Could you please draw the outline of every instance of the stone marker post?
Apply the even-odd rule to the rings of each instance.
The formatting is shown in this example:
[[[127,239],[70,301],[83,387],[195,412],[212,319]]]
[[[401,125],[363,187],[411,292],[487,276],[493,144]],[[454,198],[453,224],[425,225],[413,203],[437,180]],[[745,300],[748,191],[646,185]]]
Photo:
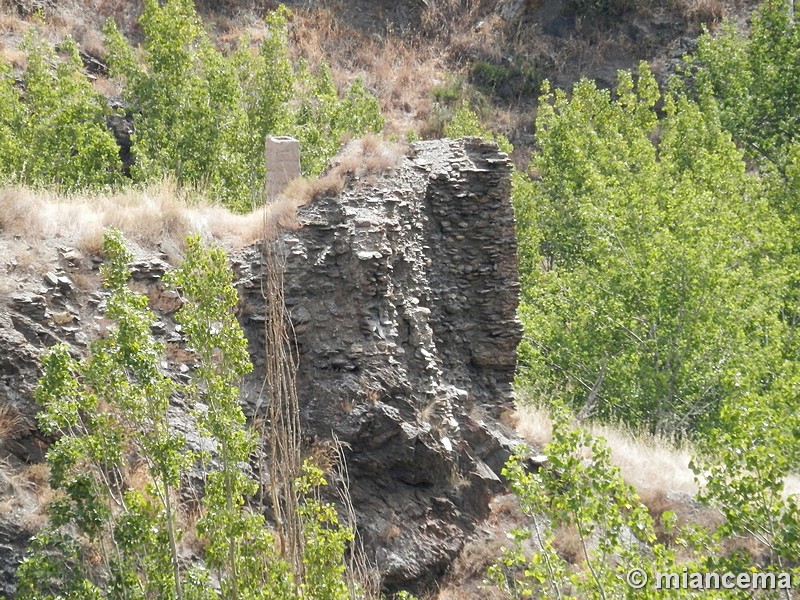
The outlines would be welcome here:
[[[289,182],[300,176],[300,152],[298,140],[288,136],[268,136],[266,140],[267,194],[269,199],[274,199],[285,189]]]

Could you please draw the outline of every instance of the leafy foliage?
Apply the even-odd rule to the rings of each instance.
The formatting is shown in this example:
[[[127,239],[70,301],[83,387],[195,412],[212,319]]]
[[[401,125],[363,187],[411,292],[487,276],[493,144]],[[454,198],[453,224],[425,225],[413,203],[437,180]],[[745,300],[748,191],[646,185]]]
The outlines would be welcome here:
[[[289,11],[282,7],[267,16],[267,36],[257,52],[245,41],[231,57],[223,56],[213,45],[198,18],[191,0],[146,1],[140,23],[145,37],[143,61],[138,60],[135,50],[111,22],[105,30],[112,72],[126,82],[125,96],[135,111],[136,125],[133,148],[136,163],[133,175],[138,180],[156,179],[170,172],[183,184],[205,187],[235,210],[247,210],[263,200],[264,162],[264,143],[267,135],[295,134],[301,142],[302,169],[305,175],[317,175],[338,150],[343,136],[381,130],[383,124],[378,101],[356,80],[340,96],[327,66],[323,64],[314,75],[303,65],[293,66],[288,53]]]
[[[183,292],[187,299],[177,317],[198,360],[188,394],[195,408],[195,415],[201,433],[216,441],[220,468],[209,473],[205,486],[204,514],[197,524],[197,531],[206,542],[205,561],[221,582],[223,598],[257,597],[260,590],[273,589],[285,596],[291,592],[291,578],[286,563],[278,559],[273,539],[268,530],[263,516],[247,508],[246,501],[258,491],[258,483],[241,468],[256,449],[257,441],[253,431],[247,427],[239,402],[238,380],[252,369],[247,350],[247,341],[233,313],[238,299],[225,253],[219,248],[205,250],[198,237],[189,238],[185,261],[181,268],[167,275],[167,282]]]
[[[693,468],[705,485],[699,499],[719,510],[725,519],[714,535],[720,540],[747,535],[758,544],[757,557],[762,568],[783,571],[794,569],[794,576],[800,576],[800,503],[797,496],[784,494],[786,477],[795,472],[800,452],[796,441],[800,432],[800,416],[796,388],[798,380],[796,375],[777,386],[767,398],[750,396],[725,407],[719,427],[704,439],[700,453],[693,463]],[[718,568],[745,570],[750,566],[753,557],[741,554],[711,558]]]
[[[10,179],[20,171],[22,162],[23,144],[20,137],[24,129],[23,125],[24,119],[24,109],[19,94],[14,85],[10,66],[0,59],[0,180]]]
[[[338,517],[334,506],[319,499],[317,491],[327,484],[320,469],[306,461],[303,466],[303,475],[298,482],[298,492],[306,498],[300,509],[304,524],[305,547],[303,553],[303,560],[306,570],[301,588],[301,598],[321,598],[333,600],[349,600],[350,594],[345,578],[345,566],[342,559],[348,544],[353,538],[353,532],[339,526]]]
[[[785,287],[789,277],[778,261],[787,251],[787,234],[763,197],[761,181],[746,172],[742,157],[720,124],[712,99],[697,105],[676,86],[664,98],[666,117],[658,119],[654,107],[660,96],[654,80],[644,64],[637,80],[622,72],[616,98],[585,81],[577,85],[571,99],[561,92],[544,94],[537,121],[539,151],[532,161],[542,180],[517,187],[515,206],[522,216],[520,236],[524,298],[521,313],[526,327],[525,364],[520,381],[530,381],[544,397],[557,395],[582,412],[664,431],[694,431],[714,424],[724,399],[730,401],[747,391],[757,393],[773,379],[782,356],[785,325],[780,319],[781,297],[774,291]]]
[[[770,460],[764,452],[737,452],[735,444],[727,457],[723,449],[732,438],[723,439],[714,447],[723,451],[711,459],[706,500],[713,496],[726,511],[727,522],[713,532],[677,524],[676,514],[666,511],[656,517],[662,534],[656,535],[656,522],[611,461],[607,445],[574,425],[563,406],[553,406],[553,439],[544,449],[549,462],[534,473],[525,468],[525,449],[510,459],[503,471],[525,514],[533,520],[530,529],[512,530],[513,543],[488,571],[488,578],[511,598],[575,599],[592,598],[695,598],[695,590],[676,587],[658,589],[657,574],[749,572],[754,571],[798,574],[797,507],[796,498],[781,499],[779,482],[786,473],[780,459],[776,467],[765,465]],[[723,552],[724,542],[744,532],[755,533],[774,554],[754,565],[752,557]],[[571,529],[578,540],[580,558],[570,564],[557,549],[558,535]],[[751,591],[714,589],[714,598],[752,598]],[[788,598],[781,589],[765,591],[763,597]],[[633,570],[646,575],[649,580],[627,578]],[[728,469],[742,466],[740,458],[747,462],[746,469],[734,472]],[[646,584],[634,589],[629,582]],[[755,419],[758,428],[766,423]]]
[[[369,94],[360,80],[356,80],[350,85],[341,99],[338,94],[329,68],[325,63],[319,66],[316,74],[310,73],[305,65],[300,66],[298,76],[298,90],[297,95],[300,100],[295,112],[294,121],[287,130],[300,141],[302,171],[307,174],[314,175],[320,174],[331,157],[336,153],[344,136],[349,133],[379,132],[383,126],[383,119],[377,99]]]
[[[92,90],[91,85],[81,71],[82,66],[75,43],[69,39],[61,45],[58,54],[31,29],[26,35],[23,46],[26,53],[27,67],[23,75],[24,95],[15,87],[8,65],[0,61],[0,177],[25,184],[50,185],[67,190],[105,186],[119,182],[121,175],[121,165],[117,143],[105,123],[110,111],[104,98]]]
[[[171,0],[162,5],[156,0],[146,0],[140,22],[144,35],[144,65],[137,62],[133,49],[110,21],[105,30],[112,73],[122,77],[126,83],[124,95],[135,111],[136,126],[132,150],[136,161],[133,173],[137,180],[156,179],[173,172],[179,182],[206,186],[225,201],[241,208],[250,194],[247,162],[242,149],[247,120],[241,104],[241,93],[233,66],[215,48],[202,27],[191,0]]]
[[[707,32],[700,38],[696,52],[688,61],[695,72],[694,77],[701,93],[712,94],[719,104],[721,123],[741,142],[750,158],[765,159],[783,171],[790,147],[800,141],[800,65],[796,59],[800,48],[800,27],[791,21],[787,4],[784,0],[764,0],[754,18],[749,36],[738,33],[732,23],[727,24],[716,37]]]
[[[512,532],[515,544],[489,572],[490,577],[514,598],[538,597],[547,598],[565,598],[624,597],[627,590],[625,572],[635,567],[650,569],[665,551],[660,545],[654,558],[642,549],[652,547],[656,538],[651,518],[630,487],[625,484],[618,470],[610,464],[608,449],[601,440],[591,438],[581,430],[570,426],[568,415],[563,409],[556,409],[554,415],[553,440],[544,450],[548,457],[548,465],[534,474],[525,470],[523,454],[512,456],[503,471],[525,514],[534,518],[533,530],[516,530]],[[581,549],[580,569],[574,571],[553,546],[557,529],[564,526],[574,527]],[[532,535],[536,536],[535,550],[529,558],[525,556],[522,543]]]
[[[726,24],[717,36],[707,32],[700,38],[696,53],[686,59],[688,79],[700,98],[713,97],[718,104],[721,124],[730,132],[760,175],[765,185],[765,195],[773,210],[786,225],[792,249],[783,258],[789,271],[795,275],[787,290],[776,289],[776,296],[784,292],[783,320],[794,330],[798,323],[798,292],[800,285],[797,281],[800,231],[798,219],[800,212],[800,190],[797,179],[797,158],[800,154],[800,72],[796,58],[800,48],[800,30],[790,13],[789,3],[779,0],[764,0],[755,15],[748,35],[738,32],[733,23]],[[793,360],[798,356],[795,336]]]
[[[800,517],[798,498],[785,494],[785,479],[796,472],[798,434],[798,235],[798,153],[795,96],[797,30],[781,2],[768,2],[760,9],[749,38],[727,29],[718,37],[704,36],[695,58],[689,59],[692,79],[672,82],[663,98],[644,64],[637,78],[622,72],[614,96],[585,81],[578,84],[571,96],[546,88],[537,118],[537,150],[532,163],[533,178],[515,174],[514,201],[518,223],[523,300],[520,310],[526,331],[518,380],[556,410],[553,441],[545,450],[550,464],[537,474],[524,471],[522,458],[514,457],[505,472],[525,511],[535,518],[533,531],[514,532],[515,545],[491,571],[492,579],[513,597],[631,597],[613,568],[642,565],[641,554],[663,571],[789,572],[798,578]],[[699,450],[692,463],[702,490],[697,498],[723,515],[720,525],[679,534],[680,553],[653,537],[649,518],[635,518],[641,506],[610,466],[604,447],[567,424],[559,399],[578,411],[578,421],[594,416],[662,431],[694,434]],[[583,559],[570,565],[554,550],[553,537],[557,527],[574,526],[583,549]],[[599,561],[595,551],[613,547],[619,522],[636,538],[631,548],[616,549]],[[729,551],[742,537],[753,541],[749,551]],[[531,535],[537,537],[532,554],[524,549]],[[743,597],[734,592],[715,591],[715,597]],[[785,593],[767,592],[765,597],[791,597]],[[662,514],[663,528],[672,517]]]
[[[111,588],[124,597],[180,597],[181,582],[176,543],[179,534],[172,496],[190,456],[183,452],[184,439],[170,430],[165,413],[175,384],[161,372],[159,358],[160,348],[149,332],[154,319],[146,308],[147,298],[127,288],[129,254],[118,233],[112,232],[104,239],[104,252],[110,260],[103,266],[104,282],[112,294],[108,302],[108,314],[117,324],[106,337],[93,343],[90,357],[80,363],[70,356],[67,346],[57,345],[44,358],[44,373],[35,394],[43,409],[38,418],[43,433],[58,438],[47,454],[51,470],[50,485],[62,495],[50,506],[51,528],[40,534],[32,555],[22,563],[19,573],[21,598],[57,598],[47,590],[70,589],[90,590],[99,597],[98,581],[108,579]],[[125,486],[129,452],[137,454],[147,463],[148,481],[142,490]],[[93,552],[104,558],[100,574],[58,569],[57,564],[88,564],[87,556]],[[63,539],[76,534],[74,543],[64,544]]]
[[[103,339],[93,342],[89,358],[80,361],[70,356],[67,346],[57,345],[46,354],[36,395],[43,408],[38,420],[44,434],[57,438],[48,453],[52,486],[59,494],[50,507],[50,525],[35,537],[29,554],[19,568],[19,598],[42,600],[62,598],[190,599],[235,598],[286,600],[305,598],[349,599],[343,555],[353,533],[339,524],[334,507],[320,500],[315,490],[326,484],[321,471],[307,464],[304,477],[296,483],[295,493],[304,498],[300,510],[306,538],[303,557],[304,573],[296,577],[280,555],[263,515],[248,504],[260,486],[246,467],[258,443],[239,406],[239,379],[251,370],[246,341],[234,315],[237,296],[223,250],[204,248],[198,238],[189,238],[185,263],[166,278],[185,298],[177,319],[184,328],[196,360],[191,383],[180,387],[162,371],[163,349],[150,333],[155,319],[147,308],[147,297],[128,289],[130,255],[117,231],[105,235],[104,284],[111,292],[106,311],[114,325]],[[208,472],[196,533],[204,543],[201,559],[187,566],[179,548],[187,508],[179,492],[188,470],[200,460]],[[170,399],[178,392],[186,397],[202,435],[214,447],[211,453],[193,450],[169,422]],[[211,572],[220,583],[219,590],[211,585]]]
[[[470,69],[470,81],[486,92],[504,100],[513,101],[533,95],[537,92],[542,82],[542,77],[534,67],[517,58],[505,64],[498,64],[481,60],[475,62]]]
[[[511,154],[513,151],[513,147],[506,137],[501,134],[496,134],[481,124],[477,114],[465,104],[458,108],[451,120],[445,127],[444,132],[446,136],[454,139],[467,136],[473,136],[482,138],[488,140],[494,141],[502,151]]]

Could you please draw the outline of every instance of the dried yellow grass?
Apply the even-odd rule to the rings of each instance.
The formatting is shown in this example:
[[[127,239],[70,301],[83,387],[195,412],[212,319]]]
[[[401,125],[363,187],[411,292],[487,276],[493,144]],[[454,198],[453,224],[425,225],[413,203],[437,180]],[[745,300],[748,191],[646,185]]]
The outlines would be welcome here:
[[[33,465],[21,466],[13,460],[0,458],[0,488],[6,492],[0,500],[0,513],[9,515],[13,514],[18,524],[27,532],[32,534],[42,529],[47,521],[46,507],[52,501],[54,494],[47,482],[49,467],[43,463]]]
[[[685,21],[692,23],[702,23],[710,25],[715,25],[720,23],[726,17],[726,6],[723,0],[674,0],[674,6],[680,13]]]
[[[202,201],[192,201],[177,191],[173,183],[165,181],[143,189],[130,189],[110,194],[90,193],[66,195],[51,191],[14,187],[0,189],[0,232],[20,236],[29,242],[59,238],[64,244],[73,243],[89,254],[100,252],[104,228],[114,227],[122,231],[127,238],[145,248],[181,247],[189,234],[198,234],[206,240],[216,242],[230,249],[237,249],[252,243],[262,235],[265,216],[277,211],[271,206],[263,207],[248,214],[236,214],[221,206]],[[278,212],[286,213],[287,207],[278,207]]]
[[[393,171],[397,168],[405,154],[405,147],[396,143],[390,143],[375,135],[368,135],[363,138],[348,143],[340,154],[332,160],[331,167],[317,179],[297,178],[290,182],[286,188],[270,205],[270,216],[272,221],[283,228],[292,229],[297,227],[295,216],[298,207],[308,204],[320,196],[329,194],[336,195],[342,192],[348,179],[375,178]]]
[[[0,34],[4,35],[21,34],[27,29],[29,25],[15,13],[14,8],[8,7],[0,6]]]
[[[670,439],[645,433],[639,434],[613,426],[594,424],[589,427],[592,436],[604,438],[611,450],[611,461],[619,467],[626,482],[633,486],[643,498],[662,492],[667,493],[679,493],[693,496],[697,491],[698,486],[694,474],[689,467],[693,449],[687,441],[678,443]]]
[[[0,448],[4,443],[14,439],[24,432],[23,429],[25,427],[24,418],[10,405],[7,404],[0,407]]]
[[[675,444],[673,440],[642,433],[638,434],[614,426],[595,424],[591,424],[587,427],[593,436],[604,438],[610,448],[612,463],[619,467],[625,481],[634,487],[645,500],[662,492],[685,494],[692,496],[697,492],[697,484],[689,465],[692,449],[688,443]],[[517,417],[517,429],[521,436],[534,446],[540,448],[549,442],[552,436],[552,424],[546,409],[530,405],[519,406]]]
[[[322,6],[308,6],[295,9],[293,23],[292,50],[297,57],[302,57],[311,64],[318,64],[324,60],[331,65],[335,82],[340,88],[357,77],[362,79],[366,87],[377,95],[386,118],[385,130],[400,137],[410,130],[417,131],[430,109],[431,89],[439,83],[447,69],[445,55],[433,45],[419,42],[414,36],[387,31],[380,34],[367,31],[346,23],[334,12]]]
[[[402,144],[387,142],[375,134],[370,134],[358,140],[348,143],[343,150],[331,163],[331,168],[327,171],[326,176],[339,176],[344,177],[349,175],[359,178],[370,176],[379,176],[393,171],[397,168],[405,154],[406,149]]]
[[[291,181],[285,189],[272,203],[274,213],[278,218],[278,223],[288,228],[292,228],[296,225],[292,221],[293,208],[307,204],[319,196],[327,194],[338,194],[343,190],[345,182],[340,173],[327,173],[316,179],[310,179],[299,177]]]
[[[688,441],[678,441],[646,433],[635,433],[620,427],[595,423],[587,426],[592,436],[604,438],[611,451],[611,462],[620,468],[623,477],[628,484],[632,485],[648,507],[664,502],[664,498],[683,495],[690,498],[698,492],[698,485],[689,463],[694,450]],[[537,448],[541,448],[552,440],[552,423],[546,409],[532,404],[526,404],[518,407],[515,417],[517,431],[528,443]],[[783,496],[792,495],[800,497],[800,475],[793,474],[786,477]]]
[[[210,203],[201,193],[183,190],[170,178],[146,187],[134,187],[111,193],[86,193],[65,194],[52,191],[19,187],[0,188],[0,232],[19,236],[27,241],[60,239],[62,245],[72,243],[90,255],[101,251],[104,230],[109,227],[117,228],[131,241],[146,249],[157,249],[170,255],[179,255],[188,235],[199,234],[205,241],[212,241],[232,250],[239,249],[256,241],[275,228],[293,229],[297,227],[296,210],[322,194],[340,194],[348,178],[378,177],[395,169],[404,155],[405,148],[399,144],[386,142],[376,135],[350,142],[325,173],[318,179],[297,178],[274,201],[247,214],[237,214],[218,204]]]

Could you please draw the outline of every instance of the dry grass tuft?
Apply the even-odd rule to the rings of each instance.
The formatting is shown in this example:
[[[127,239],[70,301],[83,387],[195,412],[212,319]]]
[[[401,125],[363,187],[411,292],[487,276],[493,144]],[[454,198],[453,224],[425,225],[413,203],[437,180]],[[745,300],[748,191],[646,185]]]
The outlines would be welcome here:
[[[436,594],[430,598],[438,600],[465,600],[475,598],[505,598],[498,588],[485,582],[486,569],[501,556],[504,548],[510,548],[512,544],[507,532],[514,528],[531,526],[529,519],[522,514],[517,498],[509,493],[494,498],[490,504],[490,513],[481,528],[467,540],[447,574],[442,581],[442,585]],[[524,549],[532,549],[533,541],[524,542]]]
[[[291,229],[297,228],[296,217],[296,209],[311,202],[317,196],[329,193],[336,194],[343,190],[344,182],[340,177],[322,177],[318,179],[309,179],[298,177],[291,181],[280,195],[269,203],[269,215],[265,214],[263,220],[267,227],[277,223]]]
[[[481,537],[467,542],[462,550],[454,567],[453,580],[460,580],[483,576],[488,568],[502,553],[503,548],[509,546],[508,539],[504,536],[498,536],[487,538]]]
[[[7,38],[12,38],[14,37],[21,38],[25,32],[29,28],[29,24],[27,23],[17,15],[13,9],[4,10],[4,9],[0,4],[0,36]]]
[[[22,472],[22,476],[34,489],[41,490],[46,490],[49,486],[50,468],[48,463],[35,463],[25,467]]]
[[[656,498],[661,494],[680,494],[692,496],[697,492],[697,485],[693,473],[689,468],[689,462],[692,450],[688,443],[677,444],[672,440],[647,434],[638,434],[612,426],[593,424],[588,427],[591,435],[605,439],[611,451],[611,461],[619,467],[626,482],[633,486],[646,504],[650,498]],[[533,446],[540,448],[551,440],[552,432],[552,425],[546,409],[529,405],[519,406],[517,431]]]
[[[626,481],[635,488],[644,499],[651,494],[661,492],[676,493],[694,496],[697,491],[697,484],[689,465],[692,449],[688,442],[677,443],[673,440],[648,434],[636,434],[630,431],[607,425],[592,425],[589,430],[595,437],[604,437],[611,450],[611,461],[619,467]]]
[[[394,523],[387,522],[383,528],[378,534],[378,538],[381,542],[385,544],[389,544],[398,538],[402,534],[402,530],[399,526]]]
[[[30,191],[16,188],[7,188],[0,190],[0,231],[6,231],[25,237],[33,236],[35,228],[38,235],[38,209],[41,203]]]
[[[436,2],[427,2],[420,16],[420,24],[423,33],[432,38],[451,44],[457,44],[467,38],[467,42],[471,44],[476,37],[481,37],[482,32],[491,29],[496,29],[497,23],[492,27],[483,26],[477,28],[478,23],[482,21],[481,17],[489,13],[486,0],[440,0]],[[494,49],[486,47],[489,52],[496,53],[501,51],[501,47],[495,45]]]
[[[572,523],[561,525],[555,530],[553,540],[553,545],[559,555],[566,561],[571,564],[579,564],[583,557],[583,552],[584,542],[582,541],[576,525]]]
[[[262,211],[262,217],[261,221],[262,231],[273,232],[276,227],[288,230],[295,230],[299,228],[299,224],[297,220],[297,209],[310,202],[318,196],[325,194],[338,194],[343,188],[344,182],[341,178],[324,176],[314,180],[299,178],[292,180],[282,194],[269,203]]]
[[[543,447],[552,440],[552,423],[546,408],[532,404],[523,404],[518,407],[515,420],[517,432],[530,444],[539,449]]]
[[[233,249],[241,248],[257,240],[262,234],[265,208],[258,209],[248,214],[236,214],[221,206],[208,203],[202,198],[193,198],[179,191],[173,182],[166,181],[141,189],[130,189],[106,195],[95,193],[66,195],[55,192],[13,187],[0,190],[0,233],[20,236],[29,241],[59,238],[65,244],[74,243],[86,254],[97,255],[102,251],[103,230],[108,227],[118,228],[131,241],[144,248],[157,248],[169,253],[169,249],[182,248],[187,236],[194,233]]]
[[[180,542],[181,547],[187,551],[190,555],[197,556],[202,556],[209,540],[199,536],[197,532],[197,523],[204,515],[200,501],[195,504],[190,504],[187,509],[180,511],[179,516],[179,524],[183,532]]]
[[[111,79],[104,76],[97,76],[92,82],[92,86],[94,91],[108,98],[118,97],[122,95],[124,87],[120,81],[116,79]]]
[[[14,514],[15,521],[27,532],[32,534],[42,529],[47,521],[46,507],[52,500],[55,494],[48,484],[49,472],[49,467],[43,463],[27,466],[13,466],[10,460],[0,460],[0,490],[2,490],[2,501],[0,501],[0,510],[5,514]]]
[[[244,247],[263,237],[265,230],[297,229],[296,209],[323,194],[340,194],[349,178],[377,178],[395,169],[404,155],[404,148],[400,144],[386,142],[375,136],[368,136],[363,139],[351,142],[326,173],[318,179],[297,179],[274,201],[247,214],[236,214],[217,204],[209,203],[200,192],[183,190],[173,181],[168,179],[142,188],[131,188],[108,194],[90,192],[67,195],[52,191],[15,187],[0,189],[0,234],[19,236],[35,245],[35,241],[58,239],[64,245],[72,243],[89,255],[101,254],[104,229],[111,227],[117,228],[132,242],[144,249],[157,249],[167,255],[170,260],[180,258],[187,236],[195,234],[234,250]]]
[[[89,231],[79,237],[76,241],[80,250],[89,255],[99,256],[102,255],[103,243],[103,229],[97,228]]]
[[[0,448],[3,444],[15,439],[27,431],[24,418],[12,405],[6,404],[0,407]]]
[[[334,11],[321,6],[308,6],[295,9],[293,22],[292,47],[295,54],[315,65],[324,60],[331,64],[335,82],[340,88],[357,77],[361,78],[367,88],[376,94],[387,118],[386,131],[401,137],[409,130],[417,131],[419,124],[424,121],[430,108],[431,89],[441,82],[442,74],[448,70],[445,64],[445,56],[432,44],[422,43],[412,35],[392,31],[370,32],[368,27],[360,27],[357,19],[350,23],[341,18],[342,6]]]
[[[7,47],[0,50],[0,57],[14,69],[19,70],[24,70],[27,66],[27,59],[24,52],[16,48]]]
[[[79,20],[72,28],[71,34],[79,46],[80,50],[92,57],[102,59],[105,57],[106,53],[103,37],[101,33],[93,27]]]
[[[153,484],[153,479],[149,469],[145,460],[135,456],[127,470],[124,474],[124,482],[130,488],[141,492],[148,496],[148,488]]]
[[[675,7],[687,23],[702,23],[712,25],[720,24],[726,16],[726,8],[725,3],[721,0],[675,0]]]
[[[73,314],[68,311],[56,311],[51,314],[51,318],[54,324],[61,326],[64,326],[72,322],[75,318]]]
[[[332,162],[328,175],[351,176],[358,179],[370,176],[377,177],[393,171],[397,168],[405,154],[406,148],[401,144],[387,142],[373,134],[348,143],[343,150]]]
[[[101,278],[96,274],[88,272],[81,272],[77,271],[71,273],[70,276],[73,282],[78,289],[84,292],[88,292],[101,288]]]
[[[308,460],[315,466],[321,470],[327,477],[337,466],[338,453],[335,442],[328,440],[319,440],[315,439],[310,446],[304,449],[304,460]]]

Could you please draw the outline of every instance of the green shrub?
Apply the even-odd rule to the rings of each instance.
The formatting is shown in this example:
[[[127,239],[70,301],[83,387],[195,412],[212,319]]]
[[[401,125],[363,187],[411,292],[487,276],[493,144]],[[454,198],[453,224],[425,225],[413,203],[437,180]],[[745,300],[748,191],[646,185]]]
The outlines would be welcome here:
[[[18,90],[15,88],[10,66],[0,58],[0,181],[12,178],[20,172],[23,158],[24,144],[21,137],[25,130],[24,124],[25,112]]]
[[[496,97],[506,100],[519,100],[537,93],[543,80],[541,76],[533,66],[518,59],[508,64],[498,64],[485,61],[476,61],[470,68],[470,81],[483,91]]]
[[[173,499],[181,478],[193,457],[184,451],[185,441],[170,428],[167,418],[168,403],[177,386],[161,371],[161,346],[152,337],[150,329],[155,319],[146,307],[146,297],[127,288],[129,254],[118,233],[107,234],[103,246],[108,260],[103,267],[104,285],[111,290],[107,315],[116,323],[105,338],[93,342],[89,359],[74,360],[65,344],[51,348],[43,359],[43,375],[36,388],[36,397],[43,409],[37,417],[42,432],[57,439],[46,454],[51,471],[50,484],[59,496],[49,507],[50,525],[36,536],[30,554],[19,567],[19,590],[21,599],[57,598],[72,590],[92,591],[87,597],[102,597],[101,589],[107,585],[116,597],[127,597],[139,590],[142,597],[180,598],[183,581],[178,563],[177,542],[180,533]],[[147,463],[148,482],[143,489],[129,488],[124,479],[131,451]],[[88,569],[92,553],[102,558],[101,569]]]
[[[238,299],[224,251],[204,248],[198,238],[190,238],[184,264],[167,275],[167,283],[180,290],[186,301],[177,315],[196,359],[191,382],[181,387],[163,372],[164,348],[150,334],[154,317],[147,307],[147,297],[128,288],[130,254],[118,232],[109,232],[104,239],[104,285],[111,291],[107,315],[113,324],[105,338],[93,342],[88,359],[76,360],[62,344],[47,351],[35,396],[43,406],[38,418],[43,433],[56,439],[47,456],[56,497],[49,507],[49,525],[37,534],[18,572],[20,600],[56,600],[60,598],[164,599],[267,598],[277,600],[316,598],[343,600],[350,597],[345,577],[344,553],[353,531],[339,525],[334,507],[318,498],[317,488],[326,484],[321,472],[308,464],[294,491],[301,500],[298,517],[304,528],[303,573],[295,573],[280,555],[263,514],[249,505],[260,485],[249,472],[248,463],[258,444],[239,406],[239,381],[251,368],[245,337],[233,312]],[[193,531],[205,544],[195,564],[187,564],[180,545],[188,506],[179,488],[199,461],[209,470],[203,491],[201,516]],[[185,398],[199,430],[215,453],[190,450],[182,434],[169,422],[170,398],[178,392]],[[210,573],[220,582],[219,590],[212,587]]]
[[[783,170],[790,146],[800,142],[800,63],[796,60],[800,49],[800,27],[791,22],[787,3],[783,0],[764,0],[756,12],[748,36],[738,32],[734,23],[726,23],[716,35],[706,31],[699,39],[696,53],[686,59],[693,71],[692,78],[701,94],[712,95],[720,108],[720,118],[723,124],[742,145],[748,156]]]
[[[800,426],[796,387],[797,368],[787,376],[782,377],[768,393],[760,396],[750,395],[724,407],[719,426],[701,441],[698,456],[694,457],[691,465],[703,486],[698,499],[718,511],[725,519],[713,534],[721,542],[742,537],[751,537],[762,569],[768,568],[777,571],[793,571],[795,577],[800,576],[800,498],[795,494],[787,494],[785,489],[787,478],[795,474],[800,456],[800,447],[796,442]],[[746,554],[734,554],[727,556],[709,556],[709,563],[722,570],[748,570],[754,558]]]
[[[513,153],[513,147],[506,137],[501,134],[497,134],[482,125],[476,113],[469,108],[466,104],[462,104],[455,113],[453,117],[444,129],[444,133],[447,137],[454,138],[473,136],[496,142],[501,150],[509,154]]]
[[[254,51],[246,40],[230,58],[222,55],[211,42],[189,0],[169,0],[162,5],[156,0],[146,0],[140,23],[145,37],[143,62],[139,61],[132,46],[123,38],[112,22],[105,28],[111,71],[126,83],[124,93],[135,114],[136,130],[133,139],[134,179],[147,180],[173,174],[181,184],[205,188],[235,210],[247,210],[263,200],[265,136],[293,134],[300,140],[303,175],[318,175],[340,147],[343,136],[381,131],[383,121],[377,99],[356,80],[340,95],[333,84],[329,68],[323,63],[313,75],[304,65],[293,66],[288,53],[289,11],[282,7],[267,16],[267,34],[259,50]]]
[[[525,515],[530,518],[531,526],[510,531],[513,543],[488,571],[489,579],[512,598],[607,598],[695,598],[695,589],[656,589],[656,573],[739,573],[756,572],[789,573],[796,583],[800,572],[800,513],[796,497],[782,497],[783,481],[797,458],[787,444],[798,419],[793,409],[772,412],[748,407],[735,410],[725,428],[709,439],[704,459],[694,458],[705,467],[697,469],[703,490],[699,498],[722,512],[724,523],[706,528],[692,523],[679,524],[676,515],[669,510],[653,516],[611,462],[609,449],[601,438],[594,438],[574,423],[569,412],[556,403],[552,411],[553,426],[552,440],[543,450],[549,461],[534,473],[527,469],[524,450],[510,459],[503,472]],[[556,548],[558,537],[571,530],[577,538],[578,556],[570,563]],[[752,554],[727,551],[741,537],[749,537],[760,547]],[[650,579],[642,589],[632,589],[626,577],[634,568],[647,574]],[[729,599],[750,597],[750,591],[716,589],[713,597]],[[777,589],[763,593],[767,598],[790,598]]]
[[[434,101],[440,104],[451,105],[460,101],[464,93],[464,82],[460,77],[450,76],[443,83],[432,88],[431,93]]]
[[[288,132],[300,141],[302,170],[305,175],[318,176],[341,146],[344,136],[348,134],[360,134],[380,131],[384,124],[377,98],[368,92],[360,80],[353,81],[341,98],[337,92],[329,66],[323,62],[314,74],[302,63],[298,69],[298,103],[294,108],[294,121],[288,128]]]
[[[27,66],[23,74],[23,94],[16,89],[8,65],[0,62],[0,178],[30,185],[51,185],[66,191],[111,185],[120,181],[122,174],[118,146],[106,123],[110,110],[104,98],[92,90],[91,84],[82,73],[82,66],[75,43],[69,40],[61,44],[57,52],[31,29],[26,35],[22,46],[26,54]]]
[[[231,207],[241,210],[249,209],[252,193],[245,142],[248,120],[242,105],[242,92],[232,63],[216,50],[199,20],[191,0],[170,0],[162,5],[156,0],[146,0],[140,22],[144,37],[144,54],[143,65],[136,59],[134,50],[110,21],[105,29],[111,72],[125,81],[124,95],[134,112],[135,122],[132,151],[135,161],[132,173],[136,180],[149,181],[172,173],[180,184],[204,187]]]
[[[552,441],[543,449],[549,462],[533,474],[526,469],[524,451],[512,457],[502,471],[517,498],[523,513],[533,520],[531,529],[514,529],[510,533],[514,543],[489,570],[489,578],[512,598],[627,598],[630,591],[625,579],[625,572],[633,568],[643,568],[650,573],[673,565],[674,556],[667,548],[657,542],[653,521],[631,487],[625,483],[618,469],[611,464],[609,450],[602,439],[593,438],[572,424],[569,413],[562,407],[554,407]],[[580,548],[577,564],[572,565],[554,548],[559,528],[574,528]],[[533,537],[533,549],[529,554],[524,551],[524,543]],[[650,597],[645,590],[640,597]]]
[[[790,337],[781,311],[790,275],[789,264],[782,259],[791,251],[786,226],[766,203],[761,182],[747,173],[741,153],[721,126],[713,104],[701,105],[692,101],[679,89],[672,89],[664,98],[666,117],[660,118],[654,107],[661,97],[654,78],[643,64],[636,82],[630,73],[622,73],[616,99],[590,82],[579,82],[569,98],[564,92],[547,93],[538,108],[536,153],[532,164],[541,179],[515,185],[515,207],[518,216],[523,298],[520,311],[525,327],[525,355],[519,379],[538,386],[546,398],[560,397],[587,414],[669,432],[696,432],[713,426],[724,405],[747,393],[761,394],[780,372]]]
[[[257,50],[244,40],[233,56],[248,124],[245,131],[247,160],[249,167],[249,185],[258,201],[267,168],[264,159],[264,145],[266,137],[271,134],[281,134],[287,132],[294,118],[289,105],[295,95],[296,79],[288,48],[289,22],[290,12],[283,5],[266,17],[266,36]]]

